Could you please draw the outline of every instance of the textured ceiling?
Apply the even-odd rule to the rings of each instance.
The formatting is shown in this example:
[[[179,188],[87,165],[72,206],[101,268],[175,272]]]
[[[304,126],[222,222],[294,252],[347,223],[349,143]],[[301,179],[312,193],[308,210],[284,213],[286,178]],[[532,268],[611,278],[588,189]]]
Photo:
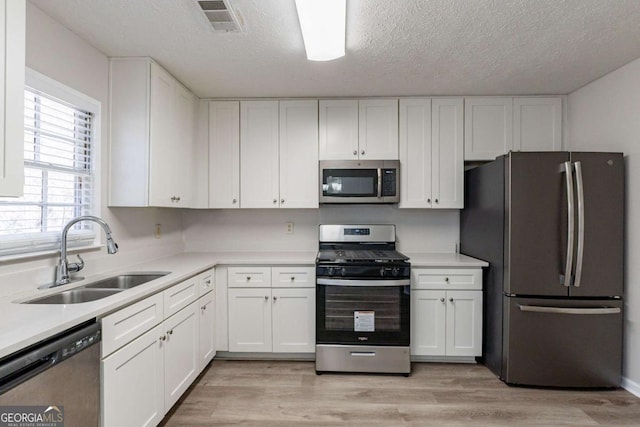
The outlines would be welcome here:
[[[237,34],[214,33],[194,0],[30,0],[38,7],[109,56],[152,56],[200,97],[261,97],[441,95],[566,94],[640,56],[640,0],[347,0],[347,48],[345,57],[329,62],[307,62],[296,16],[294,0],[230,0],[244,17],[246,32]]]

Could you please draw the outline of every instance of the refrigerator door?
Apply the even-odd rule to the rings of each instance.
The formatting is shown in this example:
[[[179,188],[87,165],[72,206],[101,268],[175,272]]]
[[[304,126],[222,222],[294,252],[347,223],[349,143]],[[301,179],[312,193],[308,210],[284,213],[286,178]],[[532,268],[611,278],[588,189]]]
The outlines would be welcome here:
[[[503,367],[501,379],[510,384],[541,386],[574,387],[618,387],[620,383],[622,362],[623,304],[621,300],[526,299],[504,297],[505,331]]]
[[[623,296],[624,204],[624,161],[621,153],[591,153],[571,152],[571,161],[574,166],[574,173],[576,180],[576,196],[578,200],[576,218],[576,245],[574,285],[570,289],[570,295],[580,297]],[[583,194],[583,209],[580,209],[580,199]]]
[[[511,295],[567,296],[568,290],[563,281],[566,266],[568,233],[567,228],[568,217],[567,210],[568,204],[566,178],[563,165],[569,160],[569,152],[513,152],[508,155],[505,171],[505,199],[507,214],[505,225],[505,265],[504,292]]]

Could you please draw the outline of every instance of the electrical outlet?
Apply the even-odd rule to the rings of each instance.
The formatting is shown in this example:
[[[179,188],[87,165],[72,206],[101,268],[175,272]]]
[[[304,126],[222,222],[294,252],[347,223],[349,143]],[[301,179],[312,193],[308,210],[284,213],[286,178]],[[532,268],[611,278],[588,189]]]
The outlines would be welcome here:
[[[286,223],[286,234],[293,234],[294,232],[294,223],[290,221]]]
[[[161,237],[161,224],[155,224],[154,237],[156,239],[160,239]]]

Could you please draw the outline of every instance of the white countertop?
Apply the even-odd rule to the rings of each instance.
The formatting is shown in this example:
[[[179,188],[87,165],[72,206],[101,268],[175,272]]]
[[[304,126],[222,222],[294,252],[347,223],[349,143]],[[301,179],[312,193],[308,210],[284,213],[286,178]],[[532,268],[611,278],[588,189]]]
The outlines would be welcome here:
[[[0,298],[0,358],[96,317],[100,317],[167,288],[192,276],[217,265],[293,265],[314,265],[317,252],[230,252],[186,253],[129,266],[123,267],[120,271],[88,277],[81,281],[51,289]],[[24,301],[56,293],[121,273],[142,272],[171,271],[168,275],[136,287],[96,301],[78,304],[19,304],[14,301]],[[407,253],[413,267],[483,267],[489,264],[464,255],[450,253]]]

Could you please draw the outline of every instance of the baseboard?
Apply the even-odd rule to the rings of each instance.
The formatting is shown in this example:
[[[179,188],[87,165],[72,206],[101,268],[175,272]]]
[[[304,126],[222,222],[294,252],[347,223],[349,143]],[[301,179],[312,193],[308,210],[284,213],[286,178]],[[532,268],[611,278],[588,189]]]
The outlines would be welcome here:
[[[475,357],[471,356],[467,357],[468,356],[411,356],[411,362],[424,362],[447,363],[469,363],[473,364],[477,363]]]
[[[216,354],[215,359],[220,360],[275,360],[298,361],[315,361],[315,353],[285,353],[241,352],[237,352],[217,351]]]
[[[640,398],[640,384],[629,379],[625,377],[623,377],[622,382],[622,387],[631,393]]]

